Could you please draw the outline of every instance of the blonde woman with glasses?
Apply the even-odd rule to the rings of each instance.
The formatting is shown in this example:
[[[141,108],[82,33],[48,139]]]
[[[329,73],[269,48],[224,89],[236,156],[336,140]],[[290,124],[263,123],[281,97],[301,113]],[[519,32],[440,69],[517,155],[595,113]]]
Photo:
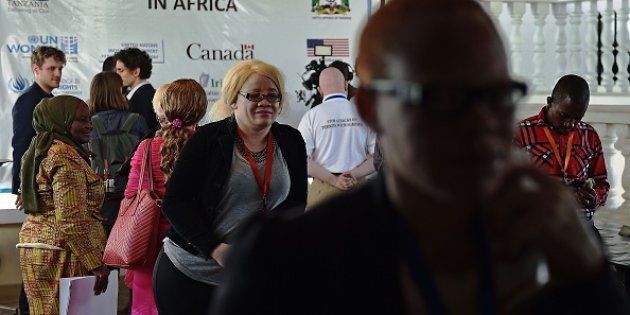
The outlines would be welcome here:
[[[280,124],[275,121],[285,105],[285,93],[283,77],[276,67],[258,60],[240,62],[230,69],[224,78],[221,98],[214,106],[218,109],[229,114],[227,118],[201,127],[190,140],[184,149],[172,173],[164,200],[163,211],[171,223],[163,249],[156,263],[154,285],[160,314],[207,314],[211,302],[209,298],[221,282],[225,257],[233,241],[236,232],[245,218],[253,214],[298,214],[304,211],[307,186],[305,145],[300,133],[290,126]]]

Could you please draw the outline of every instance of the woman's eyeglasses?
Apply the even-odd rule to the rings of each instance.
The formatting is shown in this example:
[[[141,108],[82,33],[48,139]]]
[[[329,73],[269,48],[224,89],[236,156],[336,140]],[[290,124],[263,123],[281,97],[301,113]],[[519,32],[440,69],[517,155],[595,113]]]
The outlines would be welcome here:
[[[271,103],[276,103],[281,101],[282,97],[279,93],[272,93],[264,94],[257,92],[246,93],[244,92],[239,91],[238,93],[249,101],[257,103],[262,101],[264,99]]]

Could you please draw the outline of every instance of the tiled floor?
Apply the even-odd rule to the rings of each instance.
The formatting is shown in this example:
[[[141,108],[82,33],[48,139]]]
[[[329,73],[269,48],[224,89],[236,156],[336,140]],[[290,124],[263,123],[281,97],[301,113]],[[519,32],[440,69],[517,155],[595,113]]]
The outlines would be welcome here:
[[[4,307],[12,308],[16,308],[18,303],[19,286],[0,286],[0,314],[14,314]]]
[[[601,209],[597,211],[595,218],[598,220],[605,222],[610,222],[622,225],[630,225],[630,206],[626,206],[618,209]]]

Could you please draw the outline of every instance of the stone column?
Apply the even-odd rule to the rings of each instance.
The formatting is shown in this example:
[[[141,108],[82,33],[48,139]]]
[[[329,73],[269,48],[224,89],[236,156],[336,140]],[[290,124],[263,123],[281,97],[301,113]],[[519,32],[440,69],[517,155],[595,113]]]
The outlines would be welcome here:
[[[601,63],[603,68],[601,84],[598,90],[600,92],[612,92],[614,83],[612,69],[614,60],[613,49],[613,37],[614,19],[613,0],[606,0],[606,8],[602,14],[602,33],[601,37],[602,49]]]
[[[617,12],[617,35],[618,49],[617,62],[619,70],[614,88],[615,92],[627,92],[630,88],[628,68],[630,61],[630,56],[627,51],[630,51],[630,42],[628,24],[630,17],[629,0],[621,0],[621,7]]]
[[[536,2],[530,4],[535,21],[535,30],[533,42],[534,42],[534,61],[533,88],[536,91],[545,91],[546,89],[545,62],[546,44],[544,34],[544,29],[546,22],[546,18],[549,13],[549,4],[544,2]]]
[[[597,124],[592,124],[600,136],[604,156],[608,175],[608,180],[610,185],[610,189],[606,206],[608,208],[615,209],[620,207],[624,202],[623,193],[624,195],[624,189],[622,185],[622,175],[624,171],[625,161],[621,151],[616,148],[616,145],[619,138],[617,134],[622,134],[627,127],[625,124],[613,124],[595,123]]]
[[[586,17],[586,25],[585,50],[585,58],[584,62],[586,67],[584,76],[590,87],[593,92],[597,91],[598,86],[597,73],[597,58],[598,60],[597,51],[597,19],[598,13],[596,0],[591,0],[589,3],[589,10]]]
[[[513,73],[519,76],[523,76],[522,69],[522,33],[521,28],[523,21],[523,17],[526,10],[525,2],[509,2],[508,5],[508,11],[510,15],[512,28],[510,36],[511,60]]]
[[[559,78],[567,73],[567,42],[566,27],[568,14],[567,11],[567,6],[568,6],[566,2],[561,2],[557,3],[552,3],[552,13],[555,19],[555,23],[557,27],[556,39],[556,68],[555,79]]]
[[[570,48],[569,63],[569,71],[573,73],[578,75],[582,75],[583,71],[582,54],[583,54],[582,39],[583,35],[580,30],[582,22],[582,18],[583,14],[582,9],[582,2],[575,2],[573,10],[569,17],[569,22],[571,26],[570,31],[570,43],[569,50]]]

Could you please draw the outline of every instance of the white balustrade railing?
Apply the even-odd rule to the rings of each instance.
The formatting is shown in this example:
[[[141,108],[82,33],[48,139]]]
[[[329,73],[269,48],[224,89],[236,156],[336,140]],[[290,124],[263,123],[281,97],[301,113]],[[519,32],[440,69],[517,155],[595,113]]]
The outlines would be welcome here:
[[[526,11],[525,3],[512,2],[508,4],[508,9],[511,19],[511,23],[512,29],[510,37],[511,58],[512,64],[512,69],[515,74],[522,76],[521,63],[522,65],[522,39],[521,41],[522,33],[521,28],[523,21],[523,17]]]
[[[545,92],[550,90],[557,78],[568,73],[574,73],[582,76],[588,81],[593,93],[626,93],[630,91],[630,87],[628,67],[630,63],[630,32],[628,28],[630,17],[629,0],[480,0],[485,6],[506,34],[511,58],[511,63],[514,74],[529,80],[533,92]]]
[[[628,91],[630,88],[630,83],[628,79],[628,71],[620,71],[628,68],[630,64],[630,54],[626,53],[630,50],[630,31],[627,26],[630,19],[629,1],[622,1],[621,7],[617,12],[618,17],[617,22],[620,27],[618,27],[617,39],[619,52],[617,56],[617,61],[620,69],[614,90],[620,92]]]
[[[597,40],[597,29],[598,31],[597,22],[598,15],[597,6],[597,1],[591,0],[589,3],[589,8],[586,21],[585,47],[583,53],[584,53],[585,63],[584,63],[586,67],[584,75],[591,88],[595,92],[598,85],[597,74],[597,53],[598,49]]]
[[[606,8],[602,13],[602,33],[600,38],[601,40],[602,47],[607,47],[611,49],[602,49],[601,61],[603,69],[612,69],[612,65],[614,61],[614,57],[612,49],[613,41],[613,29],[610,27],[613,23],[613,17],[614,13],[613,8],[613,0],[606,0]],[[601,82],[598,91],[601,92],[608,92],[612,91],[613,83],[614,85],[612,71],[603,71],[601,75]]]
[[[582,65],[582,44],[581,26],[583,14],[582,6],[575,5],[572,10],[569,17],[570,29],[570,42],[569,71],[574,74],[581,75],[583,74]]]
[[[556,70],[555,77],[560,77],[567,73],[567,47],[566,49],[567,44],[566,27],[568,15],[567,8],[568,4],[565,2],[552,3],[552,14],[555,19],[555,23],[557,28],[556,39]]]
[[[628,68],[630,64],[630,30],[628,26],[630,18],[630,0],[479,0],[494,18],[506,37],[506,44],[510,51],[512,73],[530,84],[531,95],[519,108],[516,118],[521,119],[536,114],[546,102],[546,98],[558,78],[569,73],[581,75],[587,80],[591,89],[591,102],[584,119],[596,129],[601,139],[611,188],[606,207],[613,209],[630,209],[630,85]]]
[[[549,3],[535,2],[531,4],[532,13],[535,20],[534,24],[535,26],[535,31],[533,39],[534,47],[533,53],[534,71],[532,80],[533,86],[533,90],[542,91],[546,89],[545,67],[546,53],[546,44],[544,30],[546,23],[546,18],[549,12]]]

